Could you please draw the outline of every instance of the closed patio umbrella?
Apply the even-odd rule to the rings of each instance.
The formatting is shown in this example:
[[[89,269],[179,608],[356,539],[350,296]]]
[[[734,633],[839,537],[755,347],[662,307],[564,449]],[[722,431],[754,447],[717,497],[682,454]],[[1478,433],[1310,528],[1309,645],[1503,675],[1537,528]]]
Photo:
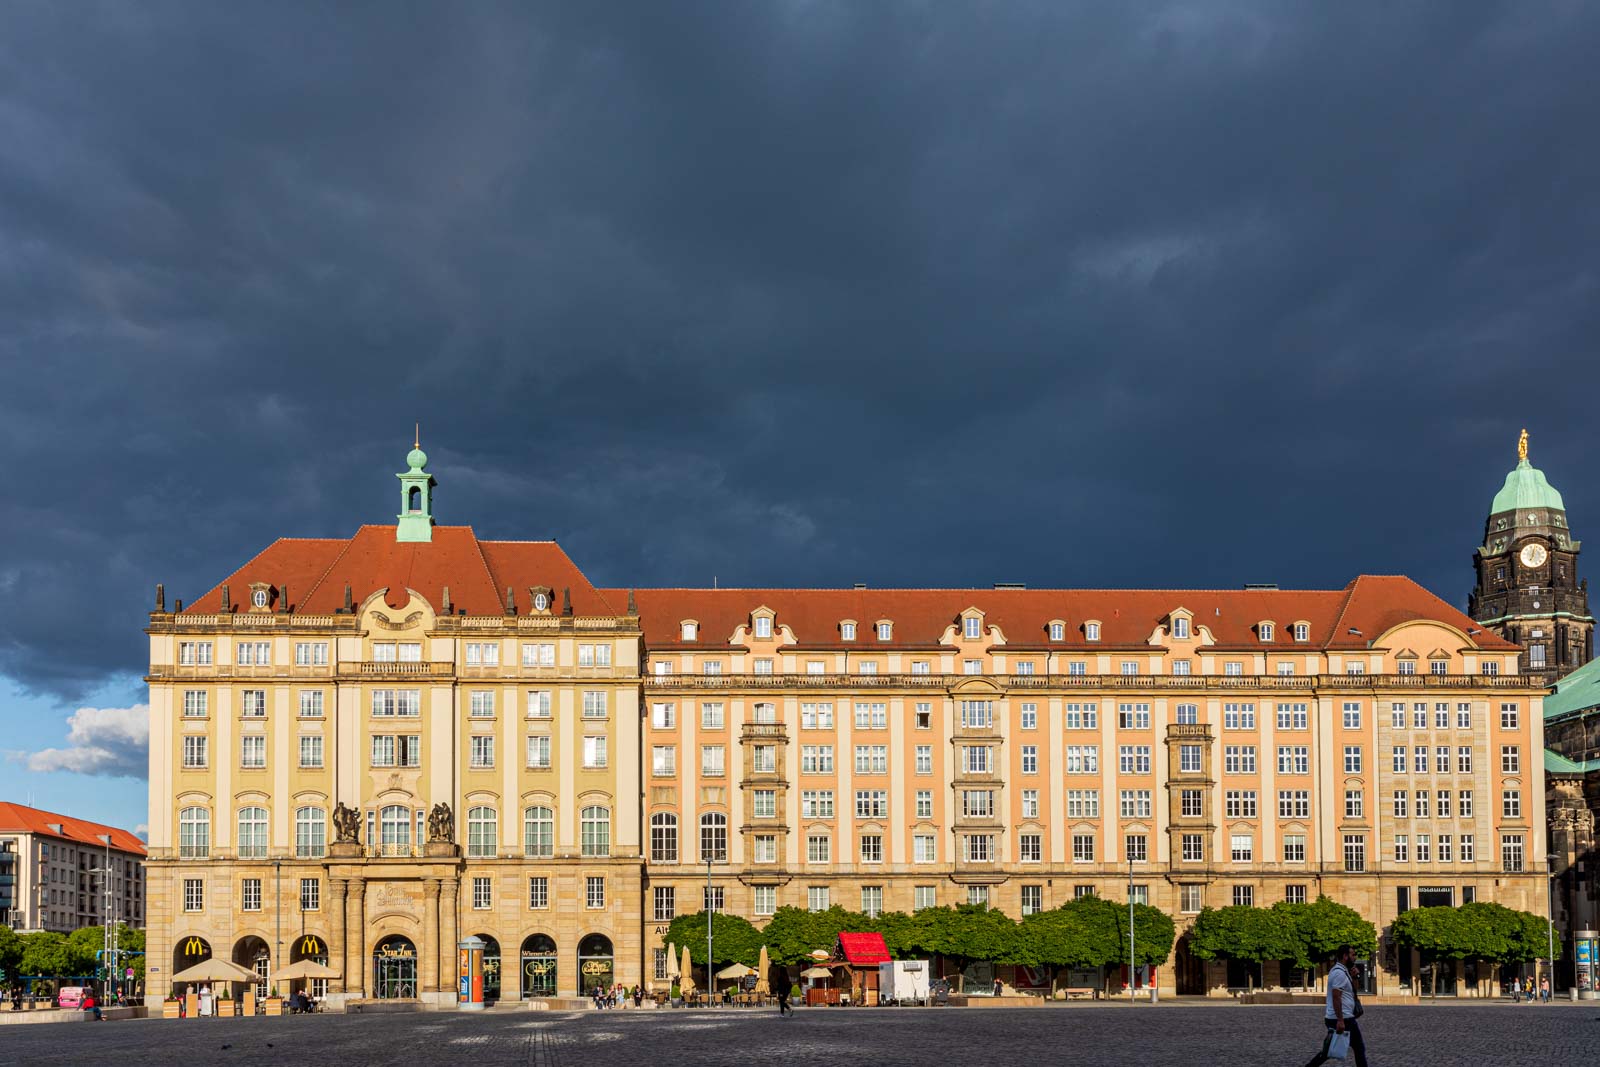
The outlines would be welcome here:
[[[692,963],[689,948],[686,944],[683,948],[683,956],[680,974],[680,988],[683,994],[687,995],[695,990],[692,968]]]
[[[669,980],[679,975],[679,964],[675,947],[670,942],[666,947],[666,975]]]
[[[768,975],[771,966],[767,947],[763,945],[761,949],[757,969],[757,981],[754,988],[755,993],[762,996],[770,995],[771,991]]]

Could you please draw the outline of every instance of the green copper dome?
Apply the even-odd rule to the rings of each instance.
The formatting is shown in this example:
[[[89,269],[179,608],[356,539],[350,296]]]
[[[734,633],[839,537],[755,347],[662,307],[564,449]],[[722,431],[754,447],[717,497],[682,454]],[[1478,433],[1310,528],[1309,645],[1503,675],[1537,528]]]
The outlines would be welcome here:
[[[1561,494],[1548,483],[1543,472],[1532,466],[1526,458],[1521,458],[1515,469],[1507,475],[1503,488],[1495,495],[1489,514],[1496,514],[1521,509],[1565,510]]]
[[[428,459],[427,454],[420,447],[416,447],[407,454],[406,461],[410,468],[414,471],[420,470],[426,466]],[[1540,478],[1542,482],[1542,474]]]

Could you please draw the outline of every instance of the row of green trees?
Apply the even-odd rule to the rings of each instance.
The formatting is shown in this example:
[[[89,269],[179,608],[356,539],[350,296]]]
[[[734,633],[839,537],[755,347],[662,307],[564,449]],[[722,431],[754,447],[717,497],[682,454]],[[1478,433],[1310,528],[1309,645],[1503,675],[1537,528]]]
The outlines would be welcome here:
[[[8,982],[19,976],[79,976],[94,975],[100,962],[98,955],[104,945],[104,928],[99,926],[81,928],[70,933],[42,932],[20,934],[0,924],[0,970]],[[140,953],[130,957],[125,965],[134,967],[136,979],[143,978],[145,931],[118,924],[118,947],[123,951]]]
[[[1016,921],[996,909],[975,905],[931,907],[911,913],[888,912],[872,917],[838,907],[816,912],[794,907],[781,907],[761,930],[739,916],[719,913],[714,918],[714,950],[717,964],[736,962],[755,965],[764,944],[774,964],[802,963],[814,949],[832,949],[840,932],[879,932],[895,958],[938,954],[961,964],[982,961],[1049,968],[1052,974],[1060,968],[1094,968],[1128,961],[1128,907],[1098,897],[1084,896],[1053,910],[1037,913]],[[1133,906],[1136,959],[1140,965],[1159,965],[1170,957],[1176,931],[1170,917],[1158,909],[1144,905]],[[687,944],[695,964],[706,964],[706,914],[701,912],[676,916],[669,925],[665,940],[680,948]]]
[[[1330,958],[1341,945],[1350,944],[1359,956],[1370,956],[1377,951],[1377,929],[1353,909],[1323,896],[1313,903],[1279,902],[1266,908],[1241,905],[1202,909],[1188,935],[1189,953],[1201,960],[1230,959],[1255,965],[1260,978],[1260,965],[1267,961],[1286,961],[1303,970]]]
[[[1500,964],[1522,964],[1547,957],[1551,951],[1547,920],[1534,914],[1487,902],[1474,902],[1457,907],[1445,906],[1415,908],[1395,918],[1390,932],[1397,946],[1419,949],[1425,960],[1482,961]],[[1432,969],[1433,993],[1437,992],[1438,967]],[[1560,958],[1561,946],[1558,940],[1554,946],[1555,956]]]

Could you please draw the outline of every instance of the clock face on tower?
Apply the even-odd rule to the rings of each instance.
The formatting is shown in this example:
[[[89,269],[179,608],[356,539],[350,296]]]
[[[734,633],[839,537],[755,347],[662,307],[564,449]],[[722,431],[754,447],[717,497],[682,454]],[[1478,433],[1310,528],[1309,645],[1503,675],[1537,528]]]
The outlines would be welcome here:
[[[1524,546],[1519,557],[1524,567],[1535,568],[1542,566],[1548,557],[1548,552],[1542,544],[1536,543],[1531,543]]]

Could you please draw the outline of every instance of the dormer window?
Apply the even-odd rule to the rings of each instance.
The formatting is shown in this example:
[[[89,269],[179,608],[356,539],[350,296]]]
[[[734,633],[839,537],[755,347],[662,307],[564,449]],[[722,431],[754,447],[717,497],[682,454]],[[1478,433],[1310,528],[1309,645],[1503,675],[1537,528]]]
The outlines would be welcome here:
[[[840,624],[840,636],[842,641],[854,641],[856,638],[856,623],[847,621]]]
[[[876,628],[878,641],[887,641],[891,640],[892,632],[892,623],[887,621],[879,621]]]
[[[550,602],[550,598],[548,593],[541,590],[533,594],[532,603],[534,610],[540,612],[544,612],[549,610]]]
[[[1406,660],[1402,660],[1397,662],[1397,672],[1401,675],[1415,675],[1415,661]]]
[[[1086,622],[1084,625],[1085,639],[1088,641],[1096,641],[1100,640],[1101,626],[1100,622]]]
[[[1190,619],[1181,616],[1173,619],[1173,637],[1179,639],[1188,639],[1190,636]]]
[[[692,621],[684,621],[681,625],[681,639],[684,641],[693,641],[697,640],[697,623]]]
[[[976,616],[968,617],[963,620],[963,632],[965,639],[972,640],[981,638],[982,634],[982,620]]]
[[[754,636],[759,639],[769,639],[772,635],[772,621],[771,617],[763,616],[756,616],[754,620]]]
[[[1050,623],[1049,628],[1049,636],[1051,641],[1059,641],[1064,640],[1065,624],[1058,621]]]
[[[266,589],[256,589],[252,594],[252,603],[255,608],[264,608],[268,606],[270,599],[270,595]]]
[[[1444,659],[1432,659],[1429,664],[1431,674],[1437,676],[1447,675],[1448,671],[1448,661]]]
[[[1270,642],[1274,640],[1274,634],[1275,628],[1273,623],[1269,622],[1263,622],[1258,625],[1259,639],[1263,642]]]
[[[1309,624],[1304,622],[1299,622],[1294,625],[1294,639],[1298,642],[1305,642],[1309,640]]]

